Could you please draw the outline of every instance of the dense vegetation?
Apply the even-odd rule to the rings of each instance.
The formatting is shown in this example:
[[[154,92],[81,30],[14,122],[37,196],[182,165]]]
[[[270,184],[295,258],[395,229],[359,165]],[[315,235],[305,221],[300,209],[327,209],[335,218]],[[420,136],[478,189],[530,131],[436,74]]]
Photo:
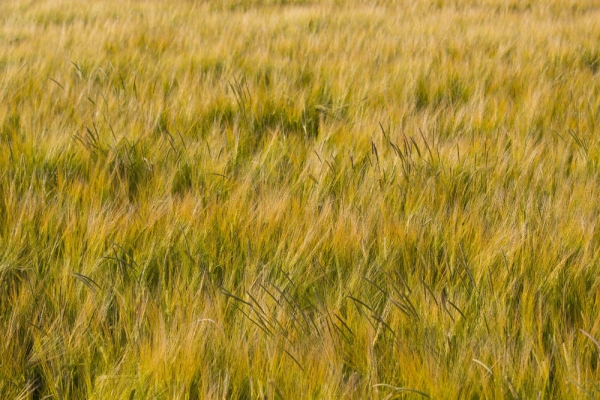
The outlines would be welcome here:
[[[600,398],[600,5],[595,0],[506,1],[275,1],[261,0],[191,1],[8,0],[0,3],[0,398],[188,399],[203,398]]]

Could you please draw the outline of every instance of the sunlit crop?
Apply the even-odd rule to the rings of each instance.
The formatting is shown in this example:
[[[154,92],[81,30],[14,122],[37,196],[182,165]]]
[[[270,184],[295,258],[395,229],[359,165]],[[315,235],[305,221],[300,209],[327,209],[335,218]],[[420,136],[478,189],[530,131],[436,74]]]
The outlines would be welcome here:
[[[0,2],[0,399],[293,399],[490,398],[539,399],[600,397],[600,6],[595,0],[485,1],[233,0],[218,1],[8,0]]]

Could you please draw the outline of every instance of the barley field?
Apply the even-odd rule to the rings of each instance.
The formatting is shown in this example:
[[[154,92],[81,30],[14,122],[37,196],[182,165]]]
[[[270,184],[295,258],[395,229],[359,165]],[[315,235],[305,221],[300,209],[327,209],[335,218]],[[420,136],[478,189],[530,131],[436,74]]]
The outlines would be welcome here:
[[[89,0],[7,0],[0,3],[0,393],[2,399],[538,399],[600,398],[600,4],[595,0],[370,1],[352,0]]]

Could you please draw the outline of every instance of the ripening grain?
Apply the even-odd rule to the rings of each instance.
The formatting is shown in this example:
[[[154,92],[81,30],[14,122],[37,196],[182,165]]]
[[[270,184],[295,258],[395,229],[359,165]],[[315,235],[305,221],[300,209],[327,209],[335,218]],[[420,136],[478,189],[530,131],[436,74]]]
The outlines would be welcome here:
[[[32,399],[388,398],[594,398],[600,396],[600,7],[594,0],[486,1],[234,0],[219,1],[9,0],[0,3],[0,398]]]

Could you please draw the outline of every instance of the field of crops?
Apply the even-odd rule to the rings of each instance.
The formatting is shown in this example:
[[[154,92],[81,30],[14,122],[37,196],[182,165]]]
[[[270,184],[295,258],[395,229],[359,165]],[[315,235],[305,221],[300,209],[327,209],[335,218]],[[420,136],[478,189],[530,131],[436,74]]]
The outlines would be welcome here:
[[[600,5],[597,0],[370,1],[352,0],[147,0],[8,0],[0,2],[0,399],[187,399],[600,398]]]

